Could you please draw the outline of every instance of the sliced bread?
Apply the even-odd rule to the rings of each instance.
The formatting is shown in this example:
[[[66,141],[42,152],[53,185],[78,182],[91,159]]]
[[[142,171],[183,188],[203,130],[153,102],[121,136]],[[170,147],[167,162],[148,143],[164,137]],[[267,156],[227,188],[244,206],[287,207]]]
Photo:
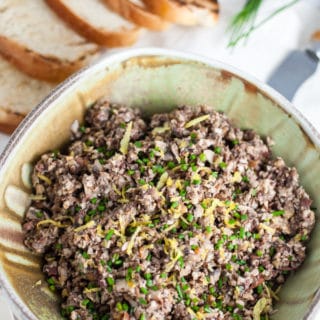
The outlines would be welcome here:
[[[126,19],[140,26],[153,30],[162,30],[166,29],[169,25],[169,23],[157,15],[149,11],[145,5],[142,0],[103,0],[111,10],[118,13]]]
[[[312,36],[312,39],[318,41],[320,41],[320,30],[316,31]]]
[[[219,6],[217,0],[142,0],[151,12],[157,14],[164,19],[172,22],[184,25],[195,25],[199,24],[202,25],[211,26],[215,24],[218,18],[219,14]]]
[[[99,0],[46,0],[47,4],[77,32],[89,40],[101,45],[111,47],[132,45],[138,39],[139,29],[136,25],[124,19],[124,18],[110,10]]]
[[[54,82],[62,80],[86,64],[93,54],[98,51],[98,47],[94,44],[88,42],[72,30],[59,19],[42,0],[0,0],[0,52],[21,70],[33,77]]]
[[[26,115],[55,87],[55,84],[33,79],[20,71],[17,68],[0,56],[0,130],[6,132],[12,132],[24,117]]]

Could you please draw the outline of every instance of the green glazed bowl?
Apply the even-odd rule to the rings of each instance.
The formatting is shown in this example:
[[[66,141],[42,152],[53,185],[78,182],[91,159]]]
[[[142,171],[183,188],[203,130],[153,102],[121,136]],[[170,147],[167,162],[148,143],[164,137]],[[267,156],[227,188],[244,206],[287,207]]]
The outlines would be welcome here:
[[[23,244],[23,235],[21,227],[25,206],[22,200],[30,191],[24,185],[20,174],[23,164],[35,162],[42,153],[61,147],[68,139],[72,122],[76,119],[82,120],[86,108],[99,97],[105,96],[112,101],[140,108],[147,114],[158,112],[165,112],[179,105],[186,104],[196,107],[201,104],[207,104],[218,110],[225,112],[235,125],[244,128],[252,128],[262,135],[271,137],[275,142],[273,149],[274,154],[283,157],[288,165],[296,167],[300,175],[300,181],[312,198],[318,221],[320,212],[320,135],[288,101],[272,89],[253,78],[231,67],[218,62],[183,53],[150,48],[128,51],[108,57],[70,78],[60,86],[35,109],[23,122],[13,135],[0,160],[0,280],[16,315],[22,319],[42,319],[53,320],[62,319],[59,312],[58,298],[48,290],[41,271],[40,259],[28,251]],[[282,320],[320,319],[320,226],[317,222],[308,247],[307,259],[299,270],[289,278],[281,291],[280,300],[276,306],[277,311],[271,319]],[[6,205],[5,196],[12,185],[22,190],[15,201],[20,210],[13,211]]]

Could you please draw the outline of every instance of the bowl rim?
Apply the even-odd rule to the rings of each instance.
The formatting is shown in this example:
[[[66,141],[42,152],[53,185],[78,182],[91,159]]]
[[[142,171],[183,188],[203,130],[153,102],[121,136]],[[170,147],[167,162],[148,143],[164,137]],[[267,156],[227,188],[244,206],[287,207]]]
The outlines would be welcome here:
[[[53,89],[49,95],[45,98],[26,116],[11,136],[5,148],[0,156],[0,172],[5,171],[5,166],[11,153],[18,147],[18,143],[29,130],[42,113],[47,109],[60,97],[66,92],[73,89],[77,82],[86,77],[104,68],[109,65],[118,64],[130,59],[134,58],[151,56],[192,62],[201,63],[211,68],[225,71],[245,82],[250,84],[255,87],[295,120],[307,136],[312,142],[316,149],[320,150],[320,133],[293,104],[278,92],[267,84],[253,76],[227,63],[201,55],[182,51],[155,47],[146,47],[135,49],[127,49],[123,51],[104,55],[92,65],[86,67],[75,73]],[[14,313],[18,311],[25,318],[29,320],[38,320],[34,314],[26,306],[18,295],[13,290],[4,274],[0,272],[0,285],[4,288],[5,294],[11,301],[10,302],[16,307],[13,311]],[[320,290],[319,289],[304,319],[312,320],[320,310]]]

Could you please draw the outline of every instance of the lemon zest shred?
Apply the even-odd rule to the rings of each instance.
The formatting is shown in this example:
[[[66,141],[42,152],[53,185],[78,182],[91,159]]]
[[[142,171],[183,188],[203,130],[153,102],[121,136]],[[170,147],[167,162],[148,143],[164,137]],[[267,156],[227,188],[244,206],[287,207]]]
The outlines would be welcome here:
[[[161,175],[156,187],[158,190],[162,189],[165,185],[167,181],[168,177],[168,173],[166,172],[165,172]]]
[[[95,226],[95,221],[92,220],[87,223],[86,224],[74,229],[74,232],[79,232],[84,230]]]
[[[170,130],[170,128],[166,122],[165,125],[162,127],[155,127],[152,131],[152,135],[160,134]]]
[[[235,171],[237,172],[234,172],[234,174],[231,180],[233,182],[237,182],[237,183],[241,182],[242,178],[241,173],[239,171]]]
[[[265,297],[262,297],[262,298],[258,300],[253,309],[253,312],[254,320],[260,320],[260,316],[262,312],[263,312],[267,305],[268,301]]]
[[[45,182],[49,185],[53,184],[52,183],[51,179],[46,176],[41,174],[37,174],[38,178],[43,181]]]
[[[269,234],[273,235],[274,234],[276,230],[266,225],[267,224],[260,223],[260,225],[259,225],[262,229],[266,230]]]
[[[40,225],[47,224],[51,224],[59,228],[66,228],[70,225],[66,225],[62,224],[61,223],[51,219],[48,219],[40,221],[37,223],[37,229]]]
[[[123,137],[120,142],[120,152],[124,155],[126,155],[128,152],[128,148],[130,140],[131,133],[132,129],[132,121],[130,121],[127,126]]]
[[[126,251],[128,255],[131,255],[132,254],[132,250],[135,242],[135,240],[141,230],[141,226],[138,226],[137,228],[131,237],[131,239],[130,240]]]
[[[98,236],[102,238],[104,238],[106,234],[106,232],[104,232],[100,224],[99,224],[96,229],[97,233]]]
[[[209,119],[210,117],[210,115],[204,115],[193,119],[185,124],[185,128],[189,128],[198,124],[204,121]]]
[[[44,195],[35,195],[33,194],[28,197],[32,200],[38,201],[47,199],[46,198]]]
[[[117,188],[115,184],[114,185],[113,183],[112,188],[115,192],[117,194],[120,196],[122,196],[122,195],[121,191]]]
[[[211,174],[212,172],[212,170],[210,168],[206,167],[199,167],[197,170],[197,172],[204,172],[208,174]]]
[[[85,288],[83,292],[86,294],[87,293],[91,293],[100,292],[101,290],[101,288]]]
[[[171,187],[173,184],[173,179],[170,177],[168,177],[166,181],[166,185],[167,187]]]

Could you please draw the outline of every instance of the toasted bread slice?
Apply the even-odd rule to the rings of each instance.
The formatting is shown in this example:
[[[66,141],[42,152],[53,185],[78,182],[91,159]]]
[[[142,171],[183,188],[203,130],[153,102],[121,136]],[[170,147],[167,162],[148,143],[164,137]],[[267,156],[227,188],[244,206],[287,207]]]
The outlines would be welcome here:
[[[54,82],[62,80],[86,64],[93,54],[98,51],[98,47],[94,44],[88,42],[72,30],[59,19],[42,0],[0,0],[0,52],[21,70],[33,77]]]
[[[142,0],[103,0],[104,4],[105,2],[109,8],[115,12],[116,12],[128,20],[140,26],[153,30],[157,30],[157,31],[166,29],[169,25],[169,23],[157,15],[149,12],[146,6]]]
[[[34,79],[23,73],[10,63],[0,56],[0,131],[12,132],[22,119],[26,115],[55,87],[55,84]]]
[[[316,31],[312,36],[312,39],[318,41],[320,41],[320,30]]]
[[[172,22],[184,25],[195,25],[199,24],[202,25],[211,26],[215,24],[218,18],[219,14],[219,6],[217,0],[142,0],[146,5],[150,11],[158,15],[164,19]]]
[[[47,4],[78,33],[89,40],[101,45],[109,47],[127,46],[135,43],[138,38],[140,29],[134,24],[126,20],[118,14],[111,11],[99,0],[46,0]]]

